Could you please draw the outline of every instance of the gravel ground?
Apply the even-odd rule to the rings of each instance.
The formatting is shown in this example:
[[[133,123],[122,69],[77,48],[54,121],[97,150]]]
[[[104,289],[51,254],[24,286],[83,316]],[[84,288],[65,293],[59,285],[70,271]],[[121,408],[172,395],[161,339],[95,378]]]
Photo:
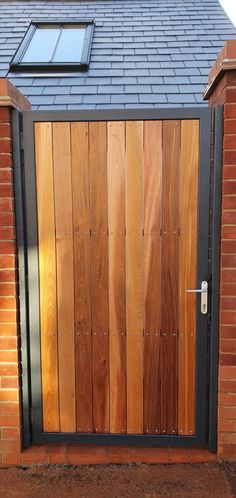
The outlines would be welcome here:
[[[7,498],[112,498],[221,498],[231,498],[236,497],[236,463],[206,463],[204,464],[182,464],[150,465],[142,464],[94,466],[43,466],[0,468],[0,498]]]

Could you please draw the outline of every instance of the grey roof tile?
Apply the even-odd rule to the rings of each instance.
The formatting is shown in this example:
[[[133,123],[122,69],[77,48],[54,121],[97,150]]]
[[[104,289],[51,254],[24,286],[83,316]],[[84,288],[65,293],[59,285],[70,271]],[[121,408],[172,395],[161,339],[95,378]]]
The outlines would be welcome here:
[[[180,94],[168,94],[167,97],[169,103],[175,103],[180,101],[180,99],[182,103],[191,103],[196,102],[195,99],[194,94],[185,94],[181,93],[181,97]]]
[[[197,67],[195,68],[204,67],[208,67],[210,70],[211,64],[206,60],[202,60],[202,58],[198,59],[200,60],[189,61],[185,61],[185,66],[192,69],[192,68]]]
[[[78,104],[82,102],[82,95],[57,95],[55,98],[55,104],[59,103],[64,104],[74,103]]]
[[[31,103],[34,104],[42,104],[46,105],[49,104],[53,104],[55,97],[53,96],[42,96],[44,95],[36,96],[32,96],[28,95],[28,97]]]
[[[202,84],[202,76],[190,76],[190,78],[189,78],[191,82],[191,83],[196,84]]]
[[[70,87],[68,86],[60,86],[62,87],[56,86],[51,86],[47,87],[47,85],[44,89],[43,93],[46,95],[65,95],[70,93]],[[41,87],[31,87],[35,90],[38,90],[38,88],[43,88]]]
[[[85,86],[90,85],[110,85],[112,82],[112,78],[110,77],[86,77],[84,82]],[[72,85],[70,86],[73,86],[73,82]],[[113,78],[116,79],[118,78]]]
[[[184,61],[172,61],[168,62],[161,62],[160,65],[161,68],[166,68],[167,70],[173,68],[171,69],[179,68],[183,68],[184,66]],[[165,73],[166,75],[166,71],[162,71]]]
[[[55,19],[96,18],[96,24],[92,46],[90,66],[88,72],[60,75],[52,74],[37,76],[23,74],[8,74],[10,79],[30,100],[34,108],[43,109],[95,108],[148,107],[206,105],[202,100],[202,92],[206,84],[209,69],[226,39],[236,39],[236,30],[230,22],[217,0],[148,0],[82,0],[64,1],[44,0],[40,2],[27,0],[6,0],[0,3],[0,73],[2,77],[7,74],[10,60],[26,31],[31,19]]]
[[[175,74],[178,76],[182,76],[186,75],[188,76],[192,75],[196,75],[200,74],[200,70],[198,68],[190,66],[192,67],[188,68],[179,68],[175,69]],[[208,74],[209,72],[209,67],[207,73]]]
[[[140,93],[138,94],[145,93],[151,93],[152,91],[151,85],[141,85],[137,84],[135,85],[126,85],[125,88],[125,93]]]
[[[112,85],[116,85],[125,84],[129,85],[130,84],[135,84],[137,81],[137,77],[133,77],[125,76],[121,78],[120,77],[112,78]]]
[[[18,88],[23,94],[26,93],[27,93],[28,96],[35,95],[42,95],[44,91],[46,88],[42,86],[35,87],[31,86],[18,86]]]
[[[25,86],[27,87],[32,85],[33,83],[33,78],[24,78],[22,77],[16,78],[12,77],[11,80],[12,84],[18,87],[22,87]],[[22,93],[26,93],[23,90],[22,88]],[[41,85],[39,86],[43,86],[45,85]]]
[[[160,102],[162,103],[167,102],[167,98],[165,94],[140,94],[139,97],[139,101],[142,103],[155,103]]]
[[[147,69],[126,69],[124,74],[126,75],[124,76],[148,76],[149,74],[149,70]]]
[[[139,95],[137,94],[124,94],[122,95],[111,95],[111,103],[138,103],[139,99]]]
[[[138,80],[138,84],[162,84],[163,82],[163,77],[158,76],[156,77],[152,77],[148,76],[150,77],[138,77],[137,80]]]
[[[205,56],[207,62],[211,64],[209,65],[212,66],[216,58],[214,54],[212,53],[206,53]],[[196,60],[202,60],[202,54],[195,54],[194,56]]]
[[[151,69],[150,71],[150,75],[153,76],[174,76],[175,73],[173,69],[168,69],[168,68],[164,70],[162,69]]]
[[[46,87],[51,86],[55,86],[59,84],[60,84],[60,82],[59,78],[42,78],[38,77],[40,78],[35,78],[33,81],[33,86],[44,86]],[[26,81],[26,78],[22,78],[22,79]]]
[[[96,94],[97,92],[98,87],[96,85],[92,86],[93,85],[85,86],[87,85],[83,85],[79,86],[74,86],[70,88],[71,87],[67,87],[70,89],[70,93],[73,94],[85,95],[88,94]]]
[[[83,103],[109,103],[111,98],[112,97],[108,94],[104,94],[106,95],[85,95],[83,98]]]
[[[52,105],[40,105],[38,106],[38,110],[43,110],[41,111],[50,110],[66,110],[67,106],[68,105],[58,105],[54,104]]]
[[[153,93],[163,94],[174,93],[179,93],[179,89],[177,85],[152,85],[152,89]]]
[[[200,74],[207,77],[209,73],[209,67],[203,67],[199,68],[199,70]]]
[[[186,61],[186,60],[190,61],[194,60],[194,56],[193,53],[188,53],[186,54],[175,54],[172,56],[171,57],[172,61]]]
[[[204,90],[204,85],[190,84],[188,85],[184,85],[178,86],[180,92],[184,93],[185,94],[189,93],[193,94],[192,93],[196,94],[201,93],[201,95],[203,94]]]
[[[137,63],[133,62],[127,62],[123,61],[125,62],[119,62],[121,63],[115,62],[112,63],[112,68],[117,69],[131,69],[129,68],[135,69],[137,67]],[[143,64],[145,64],[144,62]]]
[[[106,93],[111,94],[123,94],[124,92],[125,86],[123,85],[111,85],[109,86],[102,85],[98,86],[98,91],[97,89],[98,94],[102,94]]]

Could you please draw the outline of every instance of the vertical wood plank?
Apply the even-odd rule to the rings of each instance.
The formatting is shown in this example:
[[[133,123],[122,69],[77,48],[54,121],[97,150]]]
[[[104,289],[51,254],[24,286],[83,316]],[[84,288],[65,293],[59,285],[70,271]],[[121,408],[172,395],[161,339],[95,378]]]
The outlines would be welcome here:
[[[70,123],[53,123],[53,152],[54,174],[55,202],[56,234],[57,266],[58,321],[59,381],[60,417],[60,428],[61,432],[76,432],[75,407],[75,362],[74,358],[75,354],[74,341],[74,294],[73,261],[72,192],[71,171],[70,127]]]
[[[143,225],[143,122],[139,121],[133,122],[126,122],[126,289],[127,293],[126,296],[127,356],[127,433],[139,433],[143,432],[143,325]]]
[[[125,122],[107,122],[107,129],[108,142],[107,161],[108,187],[108,211],[109,243],[108,247],[109,255],[109,354],[110,388],[110,433],[122,433],[126,432],[126,360],[125,331],[126,327],[125,314]]]
[[[160,324],[161,310],[160,306],[161,288],[161,246],[160,241],[161,219],[161,187],[162,165],[162,122],[149,121],[151,122],[145,122],[144,145],[144,306],[145,316],[144,339],[144,433],[160,433],[161,395],[160,386]]]
[[[38,225],[39,261],[40,299],[40,317],[42,386],[43,422],[43,430],[46,432],[59,432],[59,409],[58,386],[58,362],[57,339],[57,307],[56,282],[55,228],[54,197],[52,155],[52,127],[50,122],[35,123],[35,143],[36,165],[37,201]]]
[[[180,121],[163,121],[163,160],[162,183],[162,245],[161,306],[161,433],[166,434],[173,434],[177,433],[178,395],[178,346],[177,342],[178,332],[178,230],[179,226],[178,213],[179,185],[179,166],[180,144]]]
[[[196,370],[196,294],[192,293],[186,293],[186,289],[191,288],[196,288],[197,244],[198,181],[199,129],[199,123],[196,119],[192,121],[186,120],[181,121],[181,140],[180,173],[179,211],[180,225],[179,254],[179,271],[180,275],[179,282],[179,383],[178,406],[178,431],[180,435],[192,435],[195,431],[195,396],[196,388],[195,384]]]
[[[74,254],[74,287],[75,321],[75,358],[76,414],[77,432],[92,432],[92,361],[91,338],[91,305],[90,264],[90,179],[88,149],[88,123],[84,122],[73,122],[71,126],[72,188],[73,208]]]
[[[91,272],[92,310],[92,332],[93,336],[92,343],[93,383],[93,427],[95,432],[109,432],[109,343],[108,330],[109,324],[108,301],[109,297],[108,292],[108,240],[107,233],[108,229],[107,208],[107,157],[106,123],[102,122],[89,123],[90,176],[91,180],[91,223],[92,239]]]

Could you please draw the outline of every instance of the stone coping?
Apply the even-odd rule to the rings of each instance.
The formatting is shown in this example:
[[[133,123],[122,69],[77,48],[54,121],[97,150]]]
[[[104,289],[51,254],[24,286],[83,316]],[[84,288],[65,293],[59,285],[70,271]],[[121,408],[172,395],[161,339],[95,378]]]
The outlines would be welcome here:
[[[10,107],[21,110],[29,110],[31,106],[30,103],[27,98],[23,95],[21,93],[10,81],[4,78],[0,78],[0,107]]]
[[[230,40],[225,42],[224,46],[220,53],[209,74],[208,81],[208,85],[203,95],[203,100],[208,100],[216,86],[224,75],[228,71],[236,70],[236,40]]]

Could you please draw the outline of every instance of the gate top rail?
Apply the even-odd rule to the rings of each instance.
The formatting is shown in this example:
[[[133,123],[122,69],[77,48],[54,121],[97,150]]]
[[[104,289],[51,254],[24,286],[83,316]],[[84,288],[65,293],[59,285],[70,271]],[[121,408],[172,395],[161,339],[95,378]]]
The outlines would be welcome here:
[[[50,121],[60,122],[61,121],[108,121],[131,120],[153,120],[200,119],[206,119],[211,117],[211,109],[207,107],[197,106],[196,107],[172,108],[171,107],[151,109],[111,109],[90,109],[72,110],[26,111],[23,112],[24,130],[28,125],[30,126],[33,122]]]

